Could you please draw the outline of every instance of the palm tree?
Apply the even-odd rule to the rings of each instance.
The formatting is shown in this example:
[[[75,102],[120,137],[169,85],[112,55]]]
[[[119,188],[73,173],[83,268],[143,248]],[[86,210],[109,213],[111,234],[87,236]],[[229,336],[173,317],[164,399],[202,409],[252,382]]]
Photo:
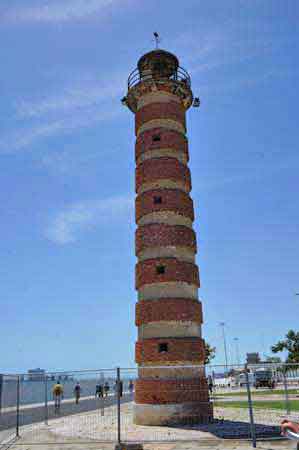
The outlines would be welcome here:
[[[286,363],[299,363],[299,332],[295,332],[294,330],[289,330],[285,337],[285,340],[280,341],[276,344],[271,347],[272,352],[274,353],[278,353],[286,350],[288,353],[286,360]]]

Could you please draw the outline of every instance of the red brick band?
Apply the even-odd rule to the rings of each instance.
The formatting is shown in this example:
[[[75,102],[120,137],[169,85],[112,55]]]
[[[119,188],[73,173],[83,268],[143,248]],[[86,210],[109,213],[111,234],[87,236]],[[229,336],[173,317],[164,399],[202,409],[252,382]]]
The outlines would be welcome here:
[[[138,227],[135,234],[136,257],[142,251],[149,248],[170,246],[183,247],[187,247],[191,249],[196,253],[196,234],[191,228],[181,225],[169,225],[161,223],[154,223]]]
[[[152,338],[136,342],[135,351],[135,361],[139,364],[146,362],[152,362],[157,363],[161,362],[166,363],[178,361],[183,362],[203,362],[205,358],[205,347],[203,339],[195,337],[197,338]],[[160,344],[167,344],[168,348],[168,351],[161,351]]]
[[[170,380],[156,379],[138,379],[135,383],[135,402],[141,404],[167,404],[176,403],[199,402],[209,402],[209,396],[206,379],[202,378],[200,379],[188,379],[176,380],[168,379]]]
[[[183,106],[179,103],[171,101],[169,102],[163,102],[151,103],[141,108],[136,112],[135,117],[135,130],[136,136],[139,129],[142,125],[151,120],[158,119],[170,119],[180,123],[186,129],[185,112]]]
[[[138,137],[136,141],[135,147],[135,151],[136,163],[142,154],[155,150],[162,148],[170,148],[178,152],[181,152],[185,154],[187,161],[189,160],[188,148],[188,144],[187,140],[184,135],[176,131],[168,130],[164,128],[152,128],[154,129],[147,130],[141,133]],[[155,137],[159,137],[161,140],[154,141]]]
[[[135,317],[135,324],[138,326],[152,322],[169,321],[192,321],[200,324],[203,323],[202,307],[201,302],[193,299],[176,298],[170,299],[164,298],[166,299],[161,299],[142,301],[136,302]]]
[[[137,166],[135,174],[136,180],[136,193],[144,183],[156,182],[163,179],[166,180],[171,180],[175,182],[180,182],[185,185],[187,191],[189,192],[191,189],[191,180],[190,171],[188,167],[180,162],[176,158],[166,157],[155,158],[146,160],[142,163]]]
[[[138,222],[140,218],[148,214],[153,212],[166,211],[171,211],[178,214],[190,218],[193,222],[194,216],[193,202],[189,195],[183,191],[175,189],[156,189],[154,190],[148,191],[136,197],[136,221]]]
[[[199,287],[200,286],[199,277],[199,273],[197,265],[189,262],[179,260],[175,258],[155,258],[142,261],[136,264],[136,289],[137,289],[146,284],[169,282],[185,282],[189,284],[193,284]],[[161,268],[163,268],[163,274],[162,272]]]

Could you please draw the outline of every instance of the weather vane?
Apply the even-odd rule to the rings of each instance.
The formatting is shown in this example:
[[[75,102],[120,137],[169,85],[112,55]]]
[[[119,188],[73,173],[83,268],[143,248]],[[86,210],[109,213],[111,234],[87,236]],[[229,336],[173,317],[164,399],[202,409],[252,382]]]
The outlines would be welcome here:
[[[158,46],[161,41],[159,34],[156,32],[153,33],[154,35],[156,45],[156,49],[158,49]]]

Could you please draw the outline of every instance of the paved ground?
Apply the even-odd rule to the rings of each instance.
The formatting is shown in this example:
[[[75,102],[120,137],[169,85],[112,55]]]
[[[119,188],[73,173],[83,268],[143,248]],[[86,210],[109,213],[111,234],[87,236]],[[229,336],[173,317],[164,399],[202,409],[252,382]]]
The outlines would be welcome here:
[[[78,405],[76,405],[74,399],[62,401],[59,417],[68,416],[75,414],[98,410],[100,410],[102,406],[108,407],[117,403],[114,394],[103,399],[97,399],[94,397],[87,397],[81,399]],[[25,405],[20,408],[20,426],[37,423],[45,420],[45,406],[42,404],[37,404],[33,405]],[[15,408],[5,408],[0,415],[0,431],[6,430],[15,427],[16,423],[16,412]],[[48,409],[48,419],[52,419],[57,417],[57,414],[55,414],[53,402],[49,402]],[[132,394],[126,394],[121,398],[121,404],[132,400]]]
[[[257,401],[285,401],[285,396],[281,394],[256,395],[252,394],[252,400]],[[247,401],[247,396],[242,395],[238,395],[230,396],[229,395],[223,396],[215,394],[212,398],[214,401],[221,402],[242,401]],[[299,395],[295,395],[291,394],[293,395],[288,395],[288,399],[291,400],[297,400],[298,402],[299,396]]]
[[[225,438],[229,439],[236,438],[247,438],[250,432],[248,412],[246,409],[240,410],[232,408],[215,408],[215,418],[224,418],[211,424],[196,424],[171,426],[147,426],[135,425],[133,422],[133,404],[128,402],[121,406],[121,431],[122,439],[133,442],[148,441],[182,441],[187,440]],[[114,441],[117,435],[117,412],[115,406],[111,406],[105,409],[105,413],[102,417],[100,411],[92,412],[54,419],[50,421],[47,430],[62,440],[72,438],[76,438],[88,440],[109,441]],[[256,432],[258,437],[279,436],[279,424],[284,416],[278,416],[277,412],[263,411],[256,413]],[[28,428],[32,435],[32,439],[38,440],[43,430],[39,428],[32,429]]]
[[[137,442],[143,441],[148,442],[174,442],[194,440],[201,441],[220,439],[242,439],[250,437],[250,430],[248,413],[247,409],[225,408],[215,408],[215,417],[222,418],[212,424],[184,425],[172,427],[163,426],[163,427],[156,426],[148,427],[133,424],[133,404],[129,402],[121,404],[121,436],[124,441]],[[37,444],[43,442],[49,443],[75,441],[79,440],[85,442],[103,441],[112,442],[117,439],[117,410],[115,405],[105,408],[103,416],[101,410],[92,411],[61,417],[56,417],[49,421],[48,425],[42,423],[20,427],[20,434],[27,443]],[[279,424],[285,416],[278,411],[260,410],[254,412],[257,438],[279,436]],[[8,437],[7,432],[14,433],[13,429],[0,432],[0,443]]]
[[[156,443],[144,444],[144,450],[208,450],[212,449],[217,450],[248,450],[252,449],[252,444],[248,442],[215,440],[211,441],[201,440],[203,441],[199,441],[164,443]],[[113,450],[115,446],[114,444],[95,443],[93,444],[78,440],[77,442],[72,442],[44,444],[29,444],[24,441],[19,441],[9,447],[9,450],[80,450]],[[275,442],[258,442],[256,448],[262,450],[280,450],[295,449],[296,447],[292,441],[279,441]],[[8,450],[7,446],[4,450]]]
[[[212,448],[216,450],[248,450],[252,448],[251,443],[244,440],[238,440],[222,439],[223,436],[229,437],[233,436],[240,437],[245,431],[247,436],[249,430],[248,421],[248,411],[230,408],[215,408],[215,417],[223,417],[223,421],[219,421],[209,426],[172,427],[147,427],[135,426],[132,421],[132,404],[125,398],[121,408],[122,414],[122,437],[135,442],[152,439],[154,441],[144,444],[144,450],[207,450]],[[84,412],[86,405],[82,404],[83,412],[62,417],[56,417],[49,421],[49,425],[40,424],[28,425],[20,428],[21,438],[9,447],[0,444],[0,450],[65,450],[92,450],[96,449],[109,450],[114,449],[114,443],[100,443],[101,440],[116,440],[117,432],[116,425],[117,421],[116,408],[113,404],[105,409],[105,413],[102,417],[101,410]],[[284,416],[283,412],[266,410],[255,411],[255,417],[260,437],[264,435],[264,431],[271,431],[272,425],[278,425]],[[295,449],[296,443],[289,441],[258,442],[257,448],[262,450]],[[0,442],[7,437],[7,433],[12,430],[2,430],[0,434]],[[65,408],[75,406],[68,403]]]

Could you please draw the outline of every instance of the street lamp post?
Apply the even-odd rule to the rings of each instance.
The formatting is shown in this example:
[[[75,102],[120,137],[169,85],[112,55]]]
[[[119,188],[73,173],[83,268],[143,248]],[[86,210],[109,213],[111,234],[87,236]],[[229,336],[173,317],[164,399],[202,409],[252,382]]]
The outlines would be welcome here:
[[[220,322],[220,324],[219,324],[222,328],[223,341],[224,345],[225,358],[226,372],[228,372],[228,365],[227,348],[226,344],[225,329],[225,322]]]
[[[236,347],[236,353],[237,365],[240,366],[240,361],[239,346],[239,339],[240,338],[236,337],[234,339]]]

